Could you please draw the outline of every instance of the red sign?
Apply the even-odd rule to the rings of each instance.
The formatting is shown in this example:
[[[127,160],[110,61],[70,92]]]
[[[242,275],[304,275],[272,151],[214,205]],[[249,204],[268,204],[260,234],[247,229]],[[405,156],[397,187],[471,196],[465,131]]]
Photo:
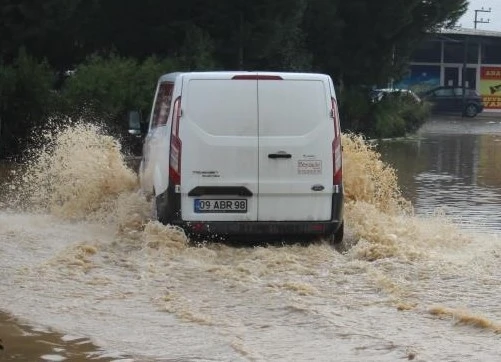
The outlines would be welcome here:
[[[501,67],[481,67],[480,76],[480,92],[482,96],[485,109],[501,109]]]

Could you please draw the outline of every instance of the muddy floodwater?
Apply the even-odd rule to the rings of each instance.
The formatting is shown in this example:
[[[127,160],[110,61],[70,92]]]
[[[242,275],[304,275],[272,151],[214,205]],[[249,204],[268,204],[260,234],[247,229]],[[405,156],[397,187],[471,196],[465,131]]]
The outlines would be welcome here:
[[[440,210],[446,214],[462,227],[478,232],[501,231],[501,215],[498,211],[501,203],[501,113],[499,117],[493,116],[470,120],[458,118],[434,119],[426,124],[416,137],[403,141],[380,142],[378,149],[382,155],[382,159],[396,169],[403,195],[412,202],[418,214],[430,214]]]
[[[105,357],[106,353],[93,345],[89,339],[80,336],[64,335],[56,333],[44,326],[35,326],[4,314],[0,312],[0,336],[3,338],[1,343],[3,350],[0,361],[60,361],[64,360],[75,361],[85,361],[89,360],[104,361],[116,360],[117,358]]]
[[[0,336],[4,349],[0,351],[0,359],[18,361],[80,361],[89,360],[126,361],[498,361],[501,355],[501,286],[501,222],[498,210],[501,206],[501,116],[468,120],[450,118],[430,121],[411,139],[381,142],[373,149],[356,136],[344,137],[344,177],[346,196],[346,241],[337,251],[322,242],[244,246],[190,243],[181,231],[149,220],[150,206],[137,187],[137,176],[126,164],[116,141],[101,133],[97,127],[82,124],[59,132],[38,157],[21,166],[4,165],[0,217],[0,311]]]

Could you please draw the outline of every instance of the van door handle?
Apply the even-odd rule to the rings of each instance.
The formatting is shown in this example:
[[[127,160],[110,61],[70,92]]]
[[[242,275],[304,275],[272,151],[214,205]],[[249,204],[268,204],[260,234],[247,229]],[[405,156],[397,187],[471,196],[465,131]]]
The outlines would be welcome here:
[[[274,153],[268,154],[268,158],[273,159],[289,159],[293,156],[291,154],[284,152],[277,152],[279,153]]]

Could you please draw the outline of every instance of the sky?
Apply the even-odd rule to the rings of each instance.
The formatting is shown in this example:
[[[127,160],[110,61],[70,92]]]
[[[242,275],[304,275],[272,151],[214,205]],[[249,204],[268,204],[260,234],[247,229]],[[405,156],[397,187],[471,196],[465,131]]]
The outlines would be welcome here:
[[[478,12],[477,19],[479,21],[482,17],[486,22],[489,18],[489,23],[477,23],[477,29],[486,30],[501,31],[501,0],[469,0],[468,10],[462,18],[458,21],[458,25],[464,28],[474,28],[475,10],[479,10],[483,8],[487,11],[490,7],[492,12],[488,13],[482,12]]]

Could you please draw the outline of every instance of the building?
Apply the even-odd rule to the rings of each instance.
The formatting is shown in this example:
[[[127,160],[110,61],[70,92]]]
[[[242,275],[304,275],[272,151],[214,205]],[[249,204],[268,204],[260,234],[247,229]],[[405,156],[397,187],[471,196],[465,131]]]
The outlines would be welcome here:
[[[475,89],[482,94],[486,111],[496,111],[501,112],[501,32],[462,28],[442,29],[442,30],[429,36],[418,48],[412,56],[408,75],[399,83],[397,87],[413,89],[417,92],[440,85],[463,86]]]

